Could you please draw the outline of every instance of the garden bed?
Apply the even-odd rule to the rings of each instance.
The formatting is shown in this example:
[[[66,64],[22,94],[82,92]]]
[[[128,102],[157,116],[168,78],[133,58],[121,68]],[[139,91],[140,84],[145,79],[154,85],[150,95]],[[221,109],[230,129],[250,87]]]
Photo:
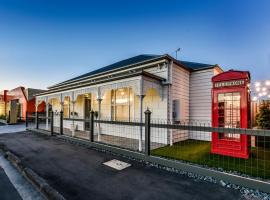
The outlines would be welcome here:
[[[206,141],[190,140],[186,140],[174,144],[173,146],[167,146],[152,150],[151,153],[153,155],[173,159],[180,160],[207,166],[221,169],[232,172],[235,172],[265,179],[270,179],[270,149],[268,148],[258,147],[252,148],[249,159],[236,158],[232,157],[219,155],[210,153],[211,143]]]

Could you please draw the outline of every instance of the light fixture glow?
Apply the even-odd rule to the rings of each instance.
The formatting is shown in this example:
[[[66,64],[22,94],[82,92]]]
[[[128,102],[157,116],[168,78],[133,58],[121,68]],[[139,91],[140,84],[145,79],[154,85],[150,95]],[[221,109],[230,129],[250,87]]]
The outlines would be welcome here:
[[[258,98],[255,96],[251,99],[254,101],[257,101]]]
[[[261,93],[258,94],[259,98],[260,97],[264,95]]]
[[[260,82],[255,82],[255,87],[259,87],[261,84]]]
[[[263,86],[262,91],[266,91],[268,89],[264,87]]]
[[[270,80],[267,80],[265,83],[265,85],[270,86]]]
[[[257,87],[256,90],[258,92],[260,92],[261,88],[259,87]]]
[[[262,95],[265,96],[267,95],[267,92],[263,92]]]
[[[123,104],[128,102],[128,99],[124,98],[125,99],[116,99],[116,104]]]

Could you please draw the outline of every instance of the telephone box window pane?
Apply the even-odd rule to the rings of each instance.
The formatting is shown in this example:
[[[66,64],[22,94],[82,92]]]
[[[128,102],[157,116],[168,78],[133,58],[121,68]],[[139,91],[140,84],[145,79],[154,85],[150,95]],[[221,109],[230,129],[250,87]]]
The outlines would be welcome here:
[[[224,94],[223,93],[218,95],[218,100],[219,102],[223,102],[224,100]]]
[[[238,92],[234,92],[232,93],[222,93],[218,94],[218,119],[219,127],[232,128],[240,128],[240,93]],[[226,133],[222,133],[218,135],[220,139],[230,139],[234,140],[240,138],[240,134]]]

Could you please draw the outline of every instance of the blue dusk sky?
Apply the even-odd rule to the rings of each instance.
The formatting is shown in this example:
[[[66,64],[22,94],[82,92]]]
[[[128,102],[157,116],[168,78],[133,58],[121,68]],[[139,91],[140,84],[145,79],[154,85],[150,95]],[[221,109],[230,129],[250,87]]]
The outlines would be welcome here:
[[[120,60],[140,54],[172,54],[177,48],[181,48],[178,58],[182,60],[214,64],[218,64],[225,70],[234,69],[251,71],[253,80],[261,80],[270,79],[270,0],[217,0],[139,1],[92,1],[44,0],[0,0],[0,90],[11,89],[20,85],[28,87],[44,89],[48,86]]]

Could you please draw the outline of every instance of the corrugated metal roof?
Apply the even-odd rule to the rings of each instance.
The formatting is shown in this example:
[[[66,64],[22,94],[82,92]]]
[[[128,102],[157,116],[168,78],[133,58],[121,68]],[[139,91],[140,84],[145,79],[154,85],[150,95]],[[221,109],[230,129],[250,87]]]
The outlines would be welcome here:
[[[113,70],[126,66],[149,60],[159,57],[163,55],[153,55],[144,54],[140,55],[123,60],[120,61],[115,63],[98,69],[82,75],[76,77],[68,80],[58,84],[61,84],[66,83],[72,81],[76,81],[74,80],[80,79],[97,74],[103,73],[104,72]]]
[[[115,63],[98,69],[82,75],[76,77],[60,83],[53,86],[51,87],[55,87],[66,83],[72,82],[91,76],[109,71],[114,70],[127,66],[132,65],[143,62],[148,62],[146,61],[161,57],[166,56],[166,54],[164,55],[157,55],[144,54],[140,55],[123,60],[120,61]],[[182,64],[182,65],[191,70],[199,70],[204,69],[211,68],[215,67],[215,65],[199,63],[184,61],[177,60]]]
[[[215,67],[215,65],[209,64],[200,63],[185,61],[179,61],[179,62],[188,68],[192,70],[199,70],[204,69],[211,68]]]

